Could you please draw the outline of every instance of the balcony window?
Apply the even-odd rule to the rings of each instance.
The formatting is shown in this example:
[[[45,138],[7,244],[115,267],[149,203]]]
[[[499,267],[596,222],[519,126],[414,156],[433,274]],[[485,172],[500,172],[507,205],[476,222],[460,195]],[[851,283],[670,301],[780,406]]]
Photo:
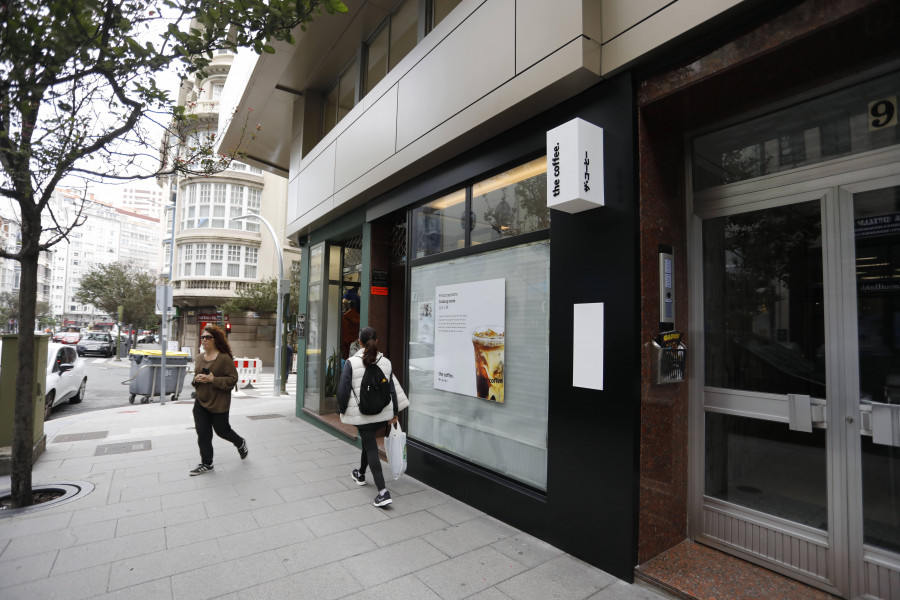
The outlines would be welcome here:
[[[257,275],[258,248],[248,246],[244,248],[244,277],[247,279],[255,279]]]
[[[261,189],[235,184],[215,183],[195,183],[185,186],[185,206],[183,210],[181,225],[182,230],[197,228],[209,228],[242,230],[258,232],[260,227],[257,222],[232,221],[231,219],[245,213],[259,214],[261,204]]]
[[[180,253],[179,268],[180,275],[186,277],[217,277],[242,278],[242,272],[245,279],[255,279],[257,271],[258,248],[236,244],[227,245],[219,243],[193,243],[179,246]]]

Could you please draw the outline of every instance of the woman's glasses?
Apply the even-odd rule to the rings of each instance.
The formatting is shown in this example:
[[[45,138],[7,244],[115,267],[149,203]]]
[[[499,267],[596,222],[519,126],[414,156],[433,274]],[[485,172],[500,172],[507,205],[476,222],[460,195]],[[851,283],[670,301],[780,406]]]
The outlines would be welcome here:
[[[211,335],[202,335],[198,338],[202,340],[207,339],[212,339],[215,337]]]

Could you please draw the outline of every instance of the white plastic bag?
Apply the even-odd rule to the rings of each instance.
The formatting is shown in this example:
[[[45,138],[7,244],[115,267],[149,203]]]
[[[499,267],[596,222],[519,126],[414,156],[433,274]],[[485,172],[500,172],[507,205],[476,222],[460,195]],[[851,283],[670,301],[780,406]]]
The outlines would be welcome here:
[[[385,439],[385,450],[392,475],[395,480],[399,479],[406,470],[407,465],[406,444],[406,433],[402,431],[398,423],[389,426],[390,431],[388,435]]]

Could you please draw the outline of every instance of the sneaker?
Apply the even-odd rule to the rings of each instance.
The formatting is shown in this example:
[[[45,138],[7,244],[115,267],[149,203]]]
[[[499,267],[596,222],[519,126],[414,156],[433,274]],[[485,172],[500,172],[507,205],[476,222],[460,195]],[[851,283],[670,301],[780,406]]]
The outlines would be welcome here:
[[[207,465],[200,463],[196,468],[190,471],[190,476],[195,476],[204,474],[209,471],[213,470],[213,465]]]
[[[358,486],[366,485],[366,480],[364,474],[360,473],[360,470],[354,469],[351,474],[353,479]]]
[[[383,491],[385,492],[379,494],[374,500],[373,505],[377,507],[382,507],[392,503],[392,499],[388,490]]]
[[[241,446],[238,447],[238,451],[241,459],[243,460],[244,459],[248,456],[249,452],[246,439],[244,439]]]

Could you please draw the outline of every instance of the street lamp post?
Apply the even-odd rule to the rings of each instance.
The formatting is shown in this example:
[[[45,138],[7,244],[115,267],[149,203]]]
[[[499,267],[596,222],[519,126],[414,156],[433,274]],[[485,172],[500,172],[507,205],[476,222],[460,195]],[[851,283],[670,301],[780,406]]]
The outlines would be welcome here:
[[[173,277],[173,272],[175,245],[175,229],[177,198],[177,191],[173,191],[171,195],[172,202],[170,206],[166,207],[166,211],[171,210],[172,216],[172,221],[171,232],[169,240],[169,267],[166,285],[162,287],[163,295],[159,333],[161,347],[160,368],[160,404],[165,405],[166,366],[167,342],[168,307],[171,297],[171,284]]]
[[[276,323],[274,374],[274,396],[281,396],[281,365],[282,343],[283,304],[284,286],[284,265],[283,254],[278,237],[272,225],[264,218],[257,214],[244,214],[230,219],[233,221],[249,218],[256,218],[264,224],[272,237],[278,260],[279,274],[277,282],[277,300]]]

